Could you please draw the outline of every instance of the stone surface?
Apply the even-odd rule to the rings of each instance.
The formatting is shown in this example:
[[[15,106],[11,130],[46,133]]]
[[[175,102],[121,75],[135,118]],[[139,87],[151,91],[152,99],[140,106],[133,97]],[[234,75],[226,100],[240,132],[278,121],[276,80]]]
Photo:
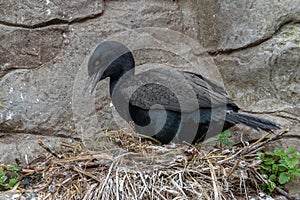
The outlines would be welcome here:
[[[300,180],[298,177],[298,179],[290,181],[291,182],[287,183],[286,187],[289,191],[289,194],[300,199],[300,193],[299,188]]]
[[[284,147],[293,146],[299,150],[300,92],[300,0],[277,1],[273,0],[237,1],[136,1],[84,1],[78,0],[73,2],[51,1],[29,1],[1,0],[0,6],[0,132],[2,136],[0,141],[1,163],[13,162],[16,157],[25,161],[25,154],[32,158],[42,151],[35,141],[41,138],[50,145],[57,146],[59,141],[73,137],[74,133],[68,129],[74,127],[87,138],[98,137],[102,129],[124,128],[126,124],[113,122],[116,116],[110,104],[107,79],[97,86],[95,98],[82,96],[82,89],[87,77],[86,66],[88,57],[94,48],[101,42],[108,39],[116,39],[130,45],[136,58],[136,62],[139,67],[147,65],[164,65],[197,72],[200,68],[202,74],[224,85],[230,94],[245,111],[273,120],[290,129],[289,136],[278,143]],[[244,136],[249,139],[255,138],[260,134],[255,131]],[[237,133],[248,133],[244,126],[237,126]],[[201,62],[196,68],[190,65],[199,58]],[[207,50],[210,57],[203,53],[203,49],[197,48],[197,44]],[[182,33],[182,38],[173,32]]]
[[[9,190],[9,191],[4,192],[0,194],[0,199],[3,200],[39,200],[41,198],[37,193],[33,192],[25,193],[25,194],[20,191],[13,190]]]
[[[17,26],[29,28],[41,27],[50,25],[54,23],[58,24],[61,23],[69,23],[79,21],[88,18],[100,15],[103,10],[103,3],[101,0],[97,1],[91,0],[79,0],[67,2],[64,1],[54,0],[38,1],[40,0],[26,0],[21,2],[16,0],[7,1],[1,0],[0,5],[0,11],[1,15],[0,22],[3,24],[11,26]]]
[[[14,133],[15,134],[9,134],[1,135],[1,143],[0,147],[1,157],[2,160],[1,163],[6,163],[9,161],[10,165],[15,163],[15,159],[17,158],[21,160],[22,164],[26,165],[39,155],[43,153],[46,153],[46,150],[42,148],[38,145],[38,141],[40,140],[46,145],[51,148],[55,148],[55,147],[59,146],[60,142],[64,141],[70,143],[72,142],[72,139],[57,137],[50,137],[38,135],[19,133],[18,134]]]
[[[18,191],[12,190],[5,192],[0,194],[0,199],[6,200],[4,199],[16,200],[21,199],[22,194]]]
[[[223,76],[224,83],[232,98],[237,100],[242,107],[253,112],[260,112],[262,107],[264,108],[262,112],[272,112],[281,111],[290,113],[294,113],[296,119],[300,109],[299,105],[300,99],[299,93],[300,89],[300,80],[299,76],[300,72],[300,24],[291,24],[293,23],[283,26],[276,35],[263,43],[254,47],[234,52],[228,55],[224,54],[216,55],[215,60]],[[239,91],[235,90],[238,85]]]
[[[2,77],[0,82],[1,88],[0,94],[1,102],[1,113],[0,118],[2,131],[9,132],[24,132],[28,131],[43,135],[48,135],[60,132],[62,127],[56,125],[65,123],[71,116],[65,117],[71,107],[70,102],[66,104],[65,98],[70,91],[72,84],[71,77],[68,69],[56,64],[55,58],[64,48],[64,36],[66,29],[63,27],[51,28],[46,30],[24,30],[24,29],[3,31],[3,37],[1,48],[1,73]]]
[[[202,44],[211,51],[229,51],[247,47],[251,47],[271,38],[284,24],[292,22],[299,22],[300,16],[300,1],[295,0],[277,1],[270,0],[266,1],[257,0],[251,1],[236,1],[227,0],[223,1],[198,1],[199,11],[197,17],[198,27],[197,25],[198,33],[198,37]]]

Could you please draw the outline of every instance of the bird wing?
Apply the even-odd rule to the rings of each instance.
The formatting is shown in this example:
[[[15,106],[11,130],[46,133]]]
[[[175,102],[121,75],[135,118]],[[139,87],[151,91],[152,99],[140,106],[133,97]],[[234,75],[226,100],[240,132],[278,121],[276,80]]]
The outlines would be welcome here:
[[[217,107],[225,105],[232,106],[230,107],[237,111],[239,108],[228,96],[228,95],[224,88],[217,84],[202,76],[201,75],[190,72],[183,71],[184,76],[189,80],[189,82],[193,88],[193,89],[197,95],[198,103],[199,103],[199,107],[203,108],[208,107]]]
[[[197,74],[192,73],[161,68],[153,69],[131,76],[125,74],[118,83],[114,90],[113,97],[113,102],[122,101],[124,106],[129,103],[134,106],[147,110],[152,106],[158,104],[162,106],[156,109],[165,109],[180,112],[192,112],[201,108],[205,108],[224,106],[229,103],[235,105],[227,96],[226,91],[221,87]]]

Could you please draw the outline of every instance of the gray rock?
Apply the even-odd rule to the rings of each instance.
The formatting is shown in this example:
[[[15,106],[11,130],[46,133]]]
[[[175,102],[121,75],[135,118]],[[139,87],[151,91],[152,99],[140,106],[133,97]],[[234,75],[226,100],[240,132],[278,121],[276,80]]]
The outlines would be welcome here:
[[[68,1],[68,2],[56,0],[48,0],[44,1],[34,0],[26,0],[21,2],[16,0],[12,0],[8,1],[2,0],[0,3],[1,7],[0,8],[1,17],[0,19],[1,23],[6,25],[13,26],[17,26],[29,28],[33,28],[47,26],[56,23],[56,24],[76,22],[82,20],[86,18],[90,18],[102,14],[103,8],[103,0],[97,1],[90,0],[84,1],[86,0]]]
[[[292,196],[297,198],[297,200],[299,200],[300,198],[299,183],[300,185],[300,178],[293,180],[286,184],[288,185],[284,186],[287,188],[290,195],[292,195]]]
[[[62,51],[63,47],[64,36],[66,29],[63,27],[53,27],[46,30],[13,30],[11,29],[4,31],[4,38],[1,47],[2,51],[1,56],[1,73],[2,77],[0,81],[1,89],[0,93],[1,103],[1,112],[0,119],[2,131],[7,132],[21,131],[34,133],[44,135],[50,135],[57,131],[64,131],[57,128],[57,124],[63,124],[66,120],[63,118],[71,118],[68,111],[71,107],[71,100],[67,103],[65,98],[72,87],[71,77],[66,69],[55,63],[56,56]]]
[[[254,47],[234,52],[229,55],[223,54],[216,56],[215,59],[221,71],[227,89],[233,98],[238,100],[242,107],[248,107],[251,105],[255,111],[259,112],[259,109],[264,106],[266,111],[273,111],[285,109],[298,109],[300,98],[299,94],[300,88],[299,82],[300,82],[299,76],[300,70],[299,66],[300,62],[300,48],[299,44],[300,40],[300,26],[297,24],[290,24],[282,27],[275,36],[261,44]],[[283,100],[279,102],[273,103],[279,98]],[[239,91],[235,90],[238,85]]]
[[[0,199],[3,200],[9,200],[7,199],[12,200],[18,200],[22,198],[22,196],[21,192],[13,190],[11,190],[0,194]]]
[[[229,51],[254,46],[262,42],[271,38],[284,24],[292,22],[299,22],[300,18],[300,1],[296,0],[276,1],[260,1],[262,0],[248,1],[245,0],[239,1],[224,0],[219,2],[211,1],[212,2],[199,1],[198,8],[199,11],[197,15],[198,27],[197,25],[198,33],[198,37],[202,44],[212,52],[219,51]]]
[[[38,140],[40,140],[47,146],[54,150],[63,141],[71,143],[72,141],[71,139],[49,136],[36,135],[20,133],[18,134],[15,133],[1,136],[1,143],[0,147],[1,157],[0,163],[15,164],[15,159],[18,158],[22,163],[22,165],[27,165],[35,158],[39,155],[43,153],[47,153],[45,149],[44,149],[38,145]]]

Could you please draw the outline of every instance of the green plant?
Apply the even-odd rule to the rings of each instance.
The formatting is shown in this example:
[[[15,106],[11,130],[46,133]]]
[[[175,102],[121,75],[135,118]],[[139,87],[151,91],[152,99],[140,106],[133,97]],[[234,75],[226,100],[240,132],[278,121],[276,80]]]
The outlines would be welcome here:
[[[5,189],[9,189],[13,188],[13,187],[18,181],[19,175],[21,168],[20,166],[16,165],[10,165],[5,168],[7,169],[0,168],[0,186],[4,187]]]
[[[225,145],[226,146],[233,146],[234,142],[230,141],[229,138],[231,135],[231,134],[229,130],[226,130],[224,131],[218,135],[218,140],[220,144],[220,148],[221,147]]]
[[[271,193],[273,192],[276,186],[282,188],[286,183],[300,175],[299,161],[300,155],[293,148],[289,148],[288,151],[284,151],[283,149],[275,148],[274,151],[268,151],[264,153],[262,152],[258,152],[259,159],[263,162],[260,164],[261,168],[259,171],[263,177],[266,181],[266,183],[263,183],[261,186],[262,189]]]

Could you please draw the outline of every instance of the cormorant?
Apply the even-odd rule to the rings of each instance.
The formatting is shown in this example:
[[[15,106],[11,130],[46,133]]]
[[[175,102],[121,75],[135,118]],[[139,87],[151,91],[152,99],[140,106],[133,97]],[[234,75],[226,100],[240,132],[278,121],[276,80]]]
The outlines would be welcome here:
[[[88,72],[89,78],[84,89],[84,93],[91,85],[90,94],[93,92],[98,82],[106,78],[110,77],[110,95],[118,113],[128,122],[133,121],[137,132],[152,136],[161,142],[161,144],[168,144],[175,138],[179,138],[193,144],[201,142],[207,137],[214,136],[238,123],[257,129],[268,131],[279,129],[280,127],[274,123],[268,120],[249,115],[238,113],[239,108],[227,95],[226,91],[220,86],[198,74],[192,72],[172,70],[165,68],[155,68],[139,74],[135,74],[135,65],[134,58],[130,50],[124,45],[115,41],[104,41],[94,51],[88,62]]]

